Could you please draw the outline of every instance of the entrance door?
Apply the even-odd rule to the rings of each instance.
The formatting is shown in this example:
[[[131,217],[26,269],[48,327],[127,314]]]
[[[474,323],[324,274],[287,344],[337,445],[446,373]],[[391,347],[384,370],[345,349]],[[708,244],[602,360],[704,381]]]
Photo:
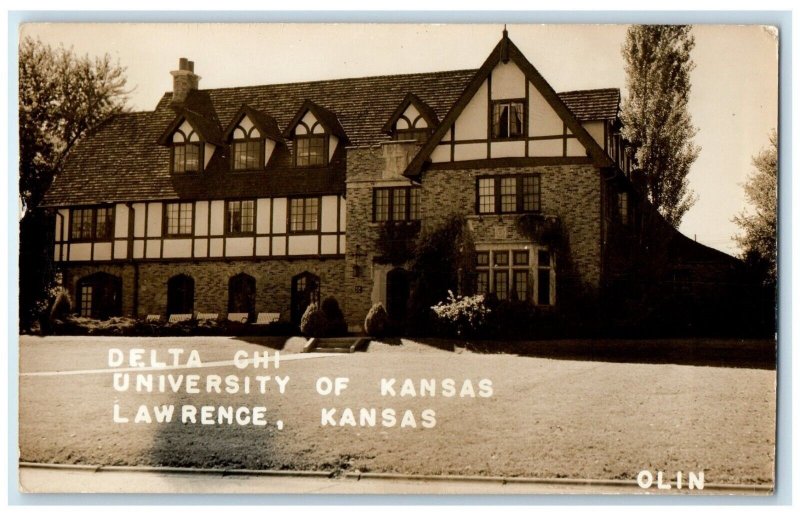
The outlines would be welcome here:
[[[167,314],[186,314],[193,313],[194,309],[194,280],[189,276],[181,274],[168,279]]]
[[[104,319],[121,315],[121,278],[106,273],[100,272],[81,279],[77,284],[79,315],[99,319]]]
[[[292,322],[299,325],[301,319],[308,306],[312,303],[320,303],[320,278],[309,272],[304,272],[292,278],[291,314]]]
[[[240,273],[230,278],[229,282],[228,303],[228,313],[245,313],[252,314],[255,310],[256,284],[255,278],[245,273]]]
[[[387,300],[386,307],[390,320],[396,323],[401,323],[405,320],[410,290],[410,281],[408,272],[401,268],[395,268],[387,273],[386,285],[387,293]]]

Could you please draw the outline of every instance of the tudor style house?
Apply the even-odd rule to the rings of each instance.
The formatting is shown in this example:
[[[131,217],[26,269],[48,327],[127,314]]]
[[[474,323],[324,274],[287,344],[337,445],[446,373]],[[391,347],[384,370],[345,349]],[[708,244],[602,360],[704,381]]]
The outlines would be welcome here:
[[[611,263],[613,242],[635,245],[621,236],[647,230],[642,221],[646,207],[630,177],[630,159],[620,134],[619,89],[556,92],[505,34],[480,69],[202,90],[192,62],[184,58],[172,73],[174,85],[153,111],[117,114],[80,143],[45,197],[45,205],[56,212],[53,256],[82,316],[212,313],[279,313],[282,320],[297,322],[310,301],[335,295],[351,327],[358,327],[373,302],[383,302],[394,319],[403,315],[412,280],[407,265],[381,260],[380,233],[388,226],[406,226],[424,233],[454,214],[465,216],[476,251],[470,290],[545,306],[559,306],[559,269],[567,260],[553,245],[519,229],[521,216],[545,224],[556,220],[569,242],[569,261],[582,284],[600,290],[625,269]]]

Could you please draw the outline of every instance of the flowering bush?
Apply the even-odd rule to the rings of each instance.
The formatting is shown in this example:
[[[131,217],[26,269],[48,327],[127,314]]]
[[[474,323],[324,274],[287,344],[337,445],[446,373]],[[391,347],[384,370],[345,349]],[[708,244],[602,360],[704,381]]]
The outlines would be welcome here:
[[[481,294],[472,296],[455,296],[452,291],[448,291],[448,298],[446,302],[441,302],[432,307],[437,321],[447,333],[460,337],[469,337],[478,335],[486,327],[491,310],[486,304],[485,296]]]

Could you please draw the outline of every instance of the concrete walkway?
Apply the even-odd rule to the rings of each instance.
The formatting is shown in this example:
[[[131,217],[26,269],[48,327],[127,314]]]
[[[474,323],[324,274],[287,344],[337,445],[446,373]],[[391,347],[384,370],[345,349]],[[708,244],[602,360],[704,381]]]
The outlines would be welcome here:
[[[208,494],[403,494],[434,495],[471,494],[476,495],[499,494],[507,495],[570,494],[594,495],[607,494],[642,495],[678,495],[683,494],[706,495],[766,495],[771,493],[766,489],[737,486],[707,486],[703,491],[642,489],[632,482],[575,481],[567,480],[518,481],[497,479],[478,480],[448,479],[374,478],[367,478],[350,475],[340,478],[330,478],[314,473],[276,474],[227,474],[220,472],[157,471],[128,468],[106,468],[99,470],[89,467],[71,467],[21,466],[19,470],[20,491],[26,493],[159,493]]]

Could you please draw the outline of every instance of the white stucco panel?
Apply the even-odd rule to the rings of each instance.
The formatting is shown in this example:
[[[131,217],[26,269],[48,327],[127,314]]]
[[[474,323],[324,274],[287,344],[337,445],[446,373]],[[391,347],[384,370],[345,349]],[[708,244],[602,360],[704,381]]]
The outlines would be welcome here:
[[[124,204],[119,203],[115,205],[114,220],[115,227],[114,234],[116,238],[126,238],[128,233],[128,222],[129,208]]]
[[[321,222],[321,232],[333,232],[337,231],[337,196],[322,196]]]
[[[293,235],[289,237],[289,255],[314,255],[318,254],[318,239],[317,235]]]
[[[211,218],[210,235],[222,235],[224,231],[224,213],[225,203],[221,200],[211,201]]]
[[[562,135],[564,130],[564,125],[562,120],[534,85],[530,83],[529,92],[529,136],[545,136]]]
[[[111,260],[112,256],[112,242],[103,242],[101,243],[94,243],[94,260],[104,261]]]
[[[431,161],[435,163],[446,162],[450,162],[450,144],[441,144],[436,146],[432,152],[430,157]]]
[[[147,210],[147,236],[152,237],[157,237],[161,235],[162,223],[162,203],[148,203]]]
[[[487,143],[472,143],[470,144],[456,144],[454,155],[455,161],[459,161],[479,159],[487,159]]]
[[[195,230],[195,235],[202,236],[208,235],[208,213],[209,205],[208,201],[197,201],[194,208],[195,214],[195,222],[194,226]]]
[[[492,72],[492,86],[491,96],[493,100],[525,98],[525,86],[526,78],[524,74],[514,62],[510,61],[506,63],[499,62]]]
[[[598,144],[601,148],[605,148],[605,130],[604,132],[605,123],[601,121],[595,121],[581,124],[592,137]]]
[[[559,157],[563,156],[563,138],[556,138],[558,139],[539,140],[529,141],[529,156],[534,157]]]
[[[286,233],[287,200],[284,196],[280,198],[274,198],[272,201],[273,216],[272,214],[272,233],[276,233],[281,234]]]
[[[458,140],[482,139],[486,139],[488,134],[488,84],[485,80],[473,97],[468,103],[455,122],[455,133]]]
[[[163,247],[163,258],[189,258],[192,254],[192,240],[185,238],[183,239],[165,239]]]

